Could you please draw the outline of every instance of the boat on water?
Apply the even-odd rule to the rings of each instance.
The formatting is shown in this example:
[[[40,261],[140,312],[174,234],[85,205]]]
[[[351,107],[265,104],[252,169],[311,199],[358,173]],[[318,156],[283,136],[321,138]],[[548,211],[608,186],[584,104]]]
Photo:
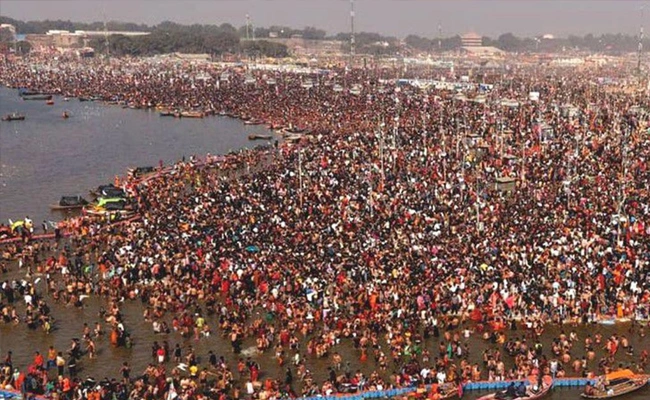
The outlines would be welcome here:
[[[152,166],[146,166],[144,167],[140,167],[130,168],[128,169],[128,173],[131,177],[135,178],[139,178],[154,174],[158,171]]]
[[[85,97],[78,97],[78,100],[81,102],[92,101],[92,99]]]
[[[184,111],[180,113],[180,116],[184,118],[202,118],[204,117],[204,113],[199,111]]]
[[[306,128],[294,127],[290,126],[290,127],[283,129],[283,133],[286,134],[299,134],[308,133],[308,131]]]
[[[36,95],[44,94],[43,92],[36,90],[29,89],[25,88],[18,88],[19,96],[23,96]]]
[[[11,113],[13,114],[8,114],[2,117],[2,121],[20,121],[25,120],[26,117],[23,115],[15,113]]]
[[[101,185],[96,189],[90,191],[90,194],[95,197],[105,197],[107,198],[122,197],[126,196],[124,190],[111,184]]]
[[[303,135],[299,134],[285,134],[284,136],[284,140],[287,142],[299,142],[303,137]]]
[[[540,384],[535,377],[531,377],[528,383],[521,382],[518,384],[513,381],[506,390],[500,391],[483,396],[476,400],[534,400],[539,399],[547,395],[552,388],[553,384],[551,376],[546,376]]]
[[[159,113],[160,116],[163,117],[173,117],[175,113],[173,111],[165,110],[161,110]]]
[[[272,135],[255,134],[251,134],[247,136],[249,140],[270,140],[272,139]]]
[[[262,120],[260,119],[256,119],[252,118],[254,119],[249,119],[245,121],[244,120],[244,125],[262,125],[266,123]]]
[[[90,216],[105,217],[107,216],[113,218],[118,215],[121,217],[128,217],[133,215],[134,213],[133,211],[125,209],[116,209],[112,206],[105,207],[96,207],[92,207],[84,208],[83,211],[84,214]]]
[[[58,204],[54,204],[49,207],[53,210],[69,210],[80,209],[89,204],[89,202],[80,196],[62,196]]]
[[[413,396],[409,395],[408,398],[415,397],[416,399],[433,398],[440,400],[445,400],[458,399],[462,392],[462,388],[460,391],[458,385],[452,382],[448,382],[441,385],[435,384],[432,385],[429,390],[423,385],[417,388],[412,394]]]
[[[133,211],[128,206],[126,199],[118,197],[113,198],[98,198],[96,202],[83,207],[83,214],[91,216],[114,216],[116,215],[125,216],[133,215]]]
[[[581,396],[590,399],[605,399],[617,397],[639,390],[648,384],[650,379],[650,375],[638,375],[627,369],[600,376],[596,379],[595,385],[588,384]]]
[[[52,99],[52,95],[50,94],[42,94],[38,93],[40,94],[29,94],[21,95],[22,100],[44,100],[48,101]]]
[[[49,105],[53,105],[54,103],[55,102],[51,99],[50,99],[46,101],[46,104]]]

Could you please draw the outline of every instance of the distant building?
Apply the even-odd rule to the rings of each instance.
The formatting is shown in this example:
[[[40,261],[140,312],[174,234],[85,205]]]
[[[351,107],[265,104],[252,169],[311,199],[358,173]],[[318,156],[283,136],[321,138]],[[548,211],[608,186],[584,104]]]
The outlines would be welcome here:
[[[114,35],[135,36],[140,36],[149,35],[149,32],[108,31],[78,31],[72,32],[65,30],[51,30],[44,34],[32,34],[26,35],[25,39],[30,43],[35,50],[41,50],[47,48],[56,48],[60,49],[79,48],[85,47],[91,39]]]
[[[542,37],[542,39],[547,40],[553,40],[555,39],[554,35],[550,34],[544,34]]]
[[[482,46],[482,37],[479,35],[473,32],[469,32],[461,36],[461,43],[462,47],[478,47]]]
[[[150,32],[130,31],[105,31],[107,32],[101,31],[75,31],[74,34],[86,37],[102,37],[106,35],[110,36],[112,35],[135,36],[143,36],[150,35]]]
[[[15,26],[14,26],[10,24],[0,24],[0,30],[6,30],[10,31],[12,35],[14,40],[16,40],[16,31]]]
[[[299,38],[292,38],[288,39],[284,38],[268,38],[269,42],[282,44],[286,46],[288,50],[292,55],[300,57],[305,56],[324,56],[341,55],[342,43],[343,42],[334,40],[319,40]]]

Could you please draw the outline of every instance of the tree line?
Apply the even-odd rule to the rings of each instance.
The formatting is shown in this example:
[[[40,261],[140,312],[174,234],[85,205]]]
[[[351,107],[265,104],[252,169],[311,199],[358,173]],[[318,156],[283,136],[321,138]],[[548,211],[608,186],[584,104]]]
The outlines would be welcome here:
[[[518,37],[511,33],[505,33],[494,39],[486,36],[482,37],[482,45],[495,47],[510,52],[543,52],[554,53],[572,50],[608,53],[634,52],[638,47],[638,37],[629,35],[617,34],[603,34],[598,36],[591,34],[583,36],[570,35],[566,38]],[[462,47],[461,36],[456,36],[451,38],[431,39],[415,35],[410,35],[405,38],[405,44],[412,49],[424,52],[447,51]],[[643,44],[643,50],[647,52],[650,48],[650,39],[644,39]]]
[[[237,28],[229,23],[218,25],[184,25],[166,21],[152,26],[141,24],[110,21],[105,24],[108,31],[135,31],[150,32],[148,36],[114,36],[110,38],[110,53],[117,55],[147,55],[174,52],[219,54],[230,53],[244,53],[254,56],[269,56],[282,57],[288,55],[288,48],[282,44],[264,39],[300,37],[304,39],[341,41],[343,53],[350,51],[350,33],[327,34],[325,30],[309,27],[298,29],[285,26],[255,27],[241,26]],[[530,37],[519,37],[511,33],[505,33],[496,38],[482,37],[483,45],[496,47],[509,52],[559,52],[573,50],[612,53],[637,51],[638,38],[632,35],[612,34],[576,36],[550,39]],[[461,37],[430,38],[416,35],[408,35],[402,42],[395,37],[369,32],[355,33],[355,51],[360,54],[385,55],[427,53],[456,50],[462,46]],[[43,34],[50,30],[88,30],[99,31],[104,30],[104,22],[85,23],[59,20],[21,21],[0,15],[0,23],[13,24],[18,34]],[[105,52],[105,41],[101,39],[91,40],[90,45],[98,52]],[[650,37],[643,42],[644,51],[650,50]],[[6,35],[0,35],[0,44],[7,41]]]

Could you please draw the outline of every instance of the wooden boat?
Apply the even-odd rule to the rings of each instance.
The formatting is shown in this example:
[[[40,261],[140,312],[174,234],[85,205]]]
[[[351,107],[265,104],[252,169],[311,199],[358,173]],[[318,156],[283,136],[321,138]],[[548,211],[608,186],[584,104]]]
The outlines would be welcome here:
[[[54,103],[54,101],[50,99],[46,101],[46,104],[49,105],[53,105]]]
[[[647,385],[650,378],[650,375],[636,375],[631,370],[626,369],[601,376],[597,378],[597,382],[595,386],[587,385],[584,392],[580,396],[591,399],[604,399],[622,396],[640,389]]]
[[[131,210],[124,209],[120,210],[114,210],[108,209],[101,207],[87,207],[83,209],[83,213],[88,216],[105,217],[107,216],[112,217],[118,215],[121,217],[128,217],[133,215],[135,213]]]
[[[24,100],[50,100],[52,99],[52,95],[48,94],[25,94],[20,97]]]
[[[245,121],[244,120],[244,125],[261,125],[265,123],[263,120],[257,119],[250,119]]]
[[[136,178],[138,178],[154,174],[157,172],[155,168],[151,166],[147,166],[143,167],[128,168],[128,173],[131,177]]]
[[[295,127],[288,127],[290,128],[285,128],[284,131],[285,133],[294,134],[306,133],[306,129],[305,128]]]
[[[171,111],[167,110],[161,110],[159,113],[160,116],[163,117],[169,117],[169,116],[173,117],[175,113]]]
[[[77,99],[81,102],[91,101],[91,99],[86,97],[80,97]]]
[[[116,198],[98,198],[96,202],[88,205],[83,208],[84,215],[95,216],[113,216],[117,215],[124,216],[129,216],[133,214],[131,207],[127,204],[127,200],[123,198]]]
[[[203,118],[204,116],[204,114],[202,112],[198,111],[184,111],[180,113],[180,116],[184,118]]]
[[[299,142],[303,137],[303,135],[297,134],[285,134],[284,136],[284,140],[288,142]]]
[[[459,397],[459,390],[458,385],[452,382],[448,382],[441,385],[436,385],[437,389],[432,386],[430,390],[428,390],[423,386],[416,389],[412,394],[412,397],[409,393],[409,398],[413,397],[422,399],[428,397],[428,394],[433,394],[434,389],[439,396],[440,397],[435,397],[441,400],[448,400],[455,399]]]
[[[525,388],[525,394],[519,394],[515,392],[510,393],[506,390],[493,393],[481,397],[476,400],[534,400],[539,399],[545,396],[549,393],[553,386],[552,382],[545,382],[539,387],[536,385],[528,384]]]
[[[23,97],[24,96],[28,96],[39,95],[44,94],[44,93],[37,90],[33,90],[25,88],[19,88],[18,91],[19,92],[19,96]]]
[[[10,114],[9,114],[2,117],[2,121],[20,121],[25,120],[25,116],[20,114],[14,113]]]
[[[96,189],[90,191],[91,196],[96,197],[124,197],[126,193],[122,189],[117,187],[112,184],[108,184],[106,185],[101,185]]]
[[[254,134],[252,134],[248,136],[249,141],[250,140],[270,140],[272,139],[272,135]]]
[[[89,204],[84,198],[80,196],[62,196],[58,204],[51,205],[50,208],[53,210],[67,210],[80,209]]]

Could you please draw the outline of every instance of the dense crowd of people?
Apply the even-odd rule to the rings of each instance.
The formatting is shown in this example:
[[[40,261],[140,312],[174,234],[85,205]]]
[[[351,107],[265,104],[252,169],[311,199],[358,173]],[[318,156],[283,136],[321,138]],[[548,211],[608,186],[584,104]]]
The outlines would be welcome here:
[[[92,328],[65,353],[37,354],[27,371],[14,370],[9,354],[0,375],[3,386],[73,399],[126,398],[274,398],[385,389],[395,387],[512,379],[545,374],[556,377],[601,374],[629,364],[639,373],[648,366],[648,349],[634,349],[624,335],[578,337],[575,332],[558,334],[549,350],[540,341],[548,324],[577,325],[632,320],[629,334],[643,338],[650,311],[650,224],[649,173],[648,96],[634,95],[593,83],[598,75],[587,70],[579,75],[551,69],[542,76],[524,68],[498,74],[491,91],[469,90],[464,97],[446,90],[424,90],[385,79],[387,70],[343,70],[304,74],[128,60],[65,62],[6,60],[0,63],[0,84],[165,109],[196,109],[262,120],[271,126],[303,131],[301,142],[232,154],[217,160],[191,158],[146,181],[125,181],[140,218],[128,224],[108,227],[84,218],[69,228],[70,241],[12,243],[3,252],[47,279],[48,295],[40,294],[28,280],[2,283],[2,321],[49,331],[52,319],[48,301],[80,306],[83,296],[97,296],[107,301],[100,326]],[[93,355],[104,328],[111,346],[132,346],[128,327],[123,324],[121,306],[128,301],[140,301],[154,333],[183,341],[202,340],[218,334],[230,341],[233,353],[199,363],[192,349],[171,348],[167,340],[152,347],[152,363],[141,376],[132,376],[128,362],[119,369],[122,378],[97,382],[75,376],[76,362]],[[242,353],[242,342],[254,338],[257,353],[275,358],[278,368],[261,374],[259,363]],[[482,364],[468,362],[468,338],[479,334],[488,344]],[[306,359],[329,360],[329,377],[318,383],[306,366]],[[361,85],[361,94],[332,90],[335,85]],[[371,366],[371,373],[350,369],[349,358]],[[17,301],[26,304],[25,316],[16,313]],[[529,91],[539,92],[540,101],[527,101]],[[264,165],[233,176],[245,166],[257,166]],[[354,353],[340,350],[347,341]]]

